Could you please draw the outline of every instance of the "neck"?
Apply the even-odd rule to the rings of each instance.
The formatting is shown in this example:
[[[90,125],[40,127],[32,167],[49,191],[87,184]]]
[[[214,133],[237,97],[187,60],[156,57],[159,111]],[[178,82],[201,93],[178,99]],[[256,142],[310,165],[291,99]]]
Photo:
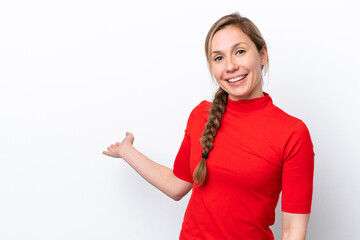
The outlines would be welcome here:
[[[259,97],[248,99],[232,100],[229,95],[226,112],[227,111],[241,113],[252,113],[260,111],[265,109],[272,105],[272,100],[269,95],[269,94],[262,92],[260,97]]]

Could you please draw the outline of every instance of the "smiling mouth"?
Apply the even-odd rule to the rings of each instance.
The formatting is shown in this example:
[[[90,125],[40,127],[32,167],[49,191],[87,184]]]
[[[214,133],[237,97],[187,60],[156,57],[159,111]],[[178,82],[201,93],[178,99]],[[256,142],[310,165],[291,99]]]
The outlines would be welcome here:
[[[247,76],[247,74],[242,76],[241,76],[229,79],[225,80],[231,83],[237,82],[243,79]]]

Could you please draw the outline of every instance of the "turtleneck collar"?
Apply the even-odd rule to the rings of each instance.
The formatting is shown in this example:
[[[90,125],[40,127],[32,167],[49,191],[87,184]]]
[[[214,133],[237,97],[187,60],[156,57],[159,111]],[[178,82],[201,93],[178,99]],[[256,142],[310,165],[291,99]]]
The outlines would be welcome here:
[[[233,101],[235,100],[231,100],[228,96],[228,102],[226,110],[227,111],[235,112],[240,113],[252,113],[260,111],[272,105],[273,105],[272,100],[268,93],[264,92],[263,91],[264,96],[262,97],[252,99]]]

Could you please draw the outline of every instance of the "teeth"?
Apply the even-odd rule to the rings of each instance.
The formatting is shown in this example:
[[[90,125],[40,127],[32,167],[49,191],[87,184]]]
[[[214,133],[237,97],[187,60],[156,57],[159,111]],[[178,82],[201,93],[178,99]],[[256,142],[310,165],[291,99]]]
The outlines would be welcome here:
[[[228,82],[232,82],[230,83],[236,82],[245,78],[247,75],[242,76],[231,79],[229,79]]]

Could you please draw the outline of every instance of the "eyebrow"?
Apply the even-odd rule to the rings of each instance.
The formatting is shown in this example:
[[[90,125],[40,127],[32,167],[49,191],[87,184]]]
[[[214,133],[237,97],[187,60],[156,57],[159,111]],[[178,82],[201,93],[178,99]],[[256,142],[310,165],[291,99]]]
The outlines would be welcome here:
[[[247,44],[244,42],[239,42],[235,44],[231,47],[232,50],[242,44]],[[219,50],[214,50],[216,51],[212,51],[211,54],[216,54],[214,53],[219,54],[223,52]]]

